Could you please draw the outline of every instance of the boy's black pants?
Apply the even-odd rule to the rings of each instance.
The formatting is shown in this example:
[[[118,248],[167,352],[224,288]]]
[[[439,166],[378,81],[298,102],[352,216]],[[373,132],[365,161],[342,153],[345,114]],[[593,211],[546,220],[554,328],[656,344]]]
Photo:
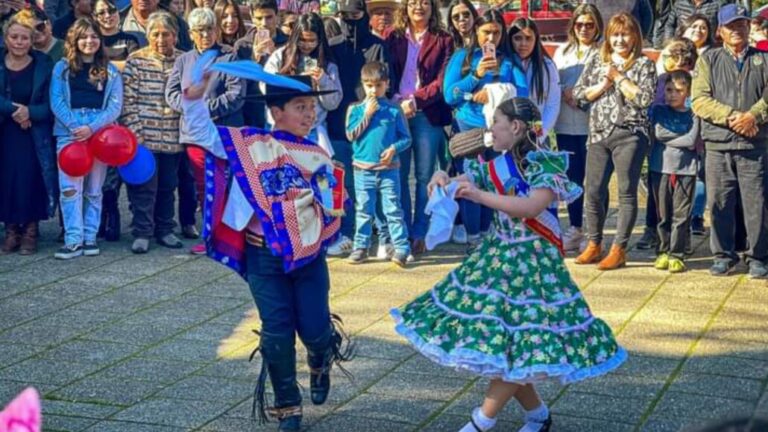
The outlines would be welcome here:
[[[659,242],[657,253],[667,253],[671,256],[683,260],[690,233],[689,227],[695,191],[696,179],[695,175],[664,174],[656,172],[650,172],[650,177],[653,194],[657,204],[658,218],[657,230],[659,237]]]

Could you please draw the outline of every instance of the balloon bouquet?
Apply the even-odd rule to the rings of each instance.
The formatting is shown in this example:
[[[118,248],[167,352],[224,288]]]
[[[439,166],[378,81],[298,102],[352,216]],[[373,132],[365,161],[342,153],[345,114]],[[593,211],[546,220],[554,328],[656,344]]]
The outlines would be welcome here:
[[[66,146],[59,152],[58,159],[59,165],[63,172],[72,177],[79,177],[87,175],[91,169],[95,158],[108,165],[118,167],[118,172],[126,183],[134,185],[142,184],[150,180],[156,171],[155,160],[151,152],[143,146],[139,146],[136,138],[132,131],[125,127],[117,125],[108,125],[94,133],[88,141],[82,141],[74,142]]]

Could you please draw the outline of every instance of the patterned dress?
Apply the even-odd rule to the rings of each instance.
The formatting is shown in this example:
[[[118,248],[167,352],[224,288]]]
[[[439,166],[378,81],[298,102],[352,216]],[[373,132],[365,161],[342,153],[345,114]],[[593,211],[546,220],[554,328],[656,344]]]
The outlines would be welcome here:
[[[565,384],[606,373],[620,366],[627,358],[626,351],[617,344],[608,325],[594,316],[568,271],[556,242],[545,239],[557,236],[557,228],[547,229],[556,213],[557,201],[536,219],[518,219],[496,211],[494,218],[494,234],[486,236],[479,247],[460,265],[430,290],[402,308],[392,310],[397,332],[404,336],[424,355],[439,364],[510,382],[527,383],[555,377]],[[524,196],[537,187],[554,191],[558,200],[570,202],[581,194],[581,189],[566,178],[567,154],[538,151],[528,153],[526,173],[521,176],[509,154],[485,163],[473,161],[466,163],[467,174],[479,188],[496,193]]]

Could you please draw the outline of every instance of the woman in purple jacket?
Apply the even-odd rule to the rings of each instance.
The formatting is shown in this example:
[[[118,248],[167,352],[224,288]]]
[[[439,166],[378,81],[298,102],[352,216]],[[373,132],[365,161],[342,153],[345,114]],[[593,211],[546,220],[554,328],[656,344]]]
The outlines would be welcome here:
[[[438,151],[445,145],[444,127],[451,123],[451,110],[442,97],[442,86],[444,69],[452,53],[453,43],[451,36],[441,28],[438,7],[433,0],[410,0],[402,2],[396,13],[394,30],[385,38],[390,61],[391,91],[395,101],[399,103],[408,121],[412,138],[412,147],[401,154],[401,166],[402,206],[412,243],[412,253],[417,255],[426,251],[424,240],[429,220],[424,211],[428,199],[427,185],[435,169]],[[412,157],[415,165],[416,187],[415,207],[411,201],[409,179]]]

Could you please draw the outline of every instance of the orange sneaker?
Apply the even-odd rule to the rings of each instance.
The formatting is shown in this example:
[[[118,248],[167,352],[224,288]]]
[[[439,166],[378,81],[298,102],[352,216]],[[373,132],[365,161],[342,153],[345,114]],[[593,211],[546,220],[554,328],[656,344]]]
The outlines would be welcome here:
[[[614,244],[611,248],[608,255],[599,262],[597,268],[600,270],[613,270],[622,267],[626,266],[626,253],[625,249],[619,246]]]
[[[586,248],[581,254],[576,257],[575,262],[577,264],[591,264],[597,262],[600,258],[602,254],[602,246],[598,243],[590,240]]]

